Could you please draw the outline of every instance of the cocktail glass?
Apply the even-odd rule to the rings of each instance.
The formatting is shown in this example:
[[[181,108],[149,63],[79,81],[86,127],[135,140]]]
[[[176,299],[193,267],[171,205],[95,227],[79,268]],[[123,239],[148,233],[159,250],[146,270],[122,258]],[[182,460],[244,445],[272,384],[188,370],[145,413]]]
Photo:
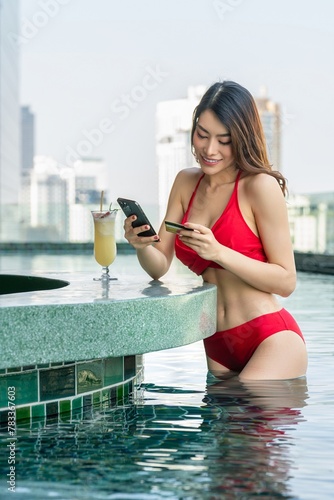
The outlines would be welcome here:
[[[111,280],[116,280],[117,278],[109,276],[109,267],[114,261],[116,257],[117,251],[115,237],[115,218],[119,209],[113,209],[115,210],[97,211],[91,211],[94,223],[94,255],[95,259],[102,267],[102,273],[100,277],[93,280],[100,280],[98,281],[108,282]]]

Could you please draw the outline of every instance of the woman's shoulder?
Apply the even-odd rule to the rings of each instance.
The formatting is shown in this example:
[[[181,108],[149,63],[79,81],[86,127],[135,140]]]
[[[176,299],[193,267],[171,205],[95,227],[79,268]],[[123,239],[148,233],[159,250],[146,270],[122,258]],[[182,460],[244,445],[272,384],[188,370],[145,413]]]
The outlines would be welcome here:
[[[186,168],[179,171],[176,177],[176,179],[181,181],[185,180],[188,181],[192,179],[194,180],[198,180],[203,174],[203,173],[200,168],[196,167],[188,167],[190,168]]]
[[[243,180],[246,191],[247,190],[248,194],[258,196],[264,194],[279,192],[283,194],[277,179],[273,176],[266,173],[262,172],[257,174],[249,174],[245,176],[240,176]]]
[[[266,173],[261,173],[245,176],[243,181],[245,194],[254,210],[256,207],[261,208],[279,206],[283,203],[285,204],[283,192],[276,178]]]
[[[201,169],[194,167],[191,167],[180,170],[177,174],[174,182],[174,186],[183,193],[187,193],[194,190],[197,183],[200,178],[203,174]]]
[[[185,207],[187,206],[192,195],[200,178],[203,174],[200,168],[190,167],[180,170],[177,174],[174,181],[171,193],[171,199],[173,200],[178,199],[185,212]]]

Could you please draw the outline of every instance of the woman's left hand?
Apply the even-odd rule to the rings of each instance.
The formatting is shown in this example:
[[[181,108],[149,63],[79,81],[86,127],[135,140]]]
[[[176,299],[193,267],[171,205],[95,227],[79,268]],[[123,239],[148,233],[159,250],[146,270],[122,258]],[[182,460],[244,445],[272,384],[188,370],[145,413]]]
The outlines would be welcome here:
[[[195,230],[191,231],[182,230],[178,233],[178,237],[183,240],[182,241],[185,245],[192,249],[201,257],[209,261],[214,261],[218,258],[220,251],[221,245],[216,239],[213,234],[211,230],[205,226],[198,224],[187,222],[185,225],[190,228]]]

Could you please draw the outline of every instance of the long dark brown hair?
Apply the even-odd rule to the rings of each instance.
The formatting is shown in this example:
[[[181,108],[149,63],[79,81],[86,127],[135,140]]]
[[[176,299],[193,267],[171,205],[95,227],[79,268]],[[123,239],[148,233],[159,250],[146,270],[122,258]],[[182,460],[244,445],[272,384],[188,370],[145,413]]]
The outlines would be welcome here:
[[[220,121],[228,130],[231,135],[232,148],[237,168],[252,175],[263,172],[275,177],[285,195],[287,191],[286,179],[278,170],[273,170],[268,158],[265,138],[262,125],[257,107],[254,99],[248,90],[237,83],[232,81],[216,82],[205,92],[198,106],[194,110],[191,136],[192,142],[198,120],[202,112],[206,110],[212,110]]]

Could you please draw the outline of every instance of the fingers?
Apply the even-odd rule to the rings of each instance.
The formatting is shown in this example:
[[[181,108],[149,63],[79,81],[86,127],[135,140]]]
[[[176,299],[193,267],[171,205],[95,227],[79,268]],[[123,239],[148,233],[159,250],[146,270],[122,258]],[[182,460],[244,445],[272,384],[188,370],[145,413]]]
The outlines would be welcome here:
[[[205,226],[199,224],[191,223],[186,223],[185,225],[190,228],[194,229],[193,231],[181,230],[179,231],[178,236],[183,242],[185,244],[193,249],[198,252],[200,247],[204,250],[207,246],[211,244],[214,238],[211,230]]]
[[[180,232],[179,230],[177,237],[181,239],[183,243],[190,247],[194,248],[199,247],[197,246],[201,244],[201,235],[198,230],[191,231],[181,230]]]
[[[194,223],[187,222],[183,224],[186,226],[194,230],[194,233],[198,233],[203,234],[210,233],[211,231],[208,227],[204,226],[203,225]],[[186,233],[190,234],[192,233],[188,232]]]
[[[124,236],[131,245],[135,248],[142,248],[158,241],[159,241],[159,237],[157,235],[153,236],[139,236],[139,234],[150,229],[150,225],[144,225],[133,228],[132,223],[138,218],[134,215],[133,215],[126,218],[124,222]]]
[[[181,230],[179,230],[177,234],[182,238],[180,239],[196,240],[201,238],[201,236],[206,235],[211,233],[211,230],[205,226],[198,224],[187,222],[184,225],[189,228],[194,230],[193,231]]]

